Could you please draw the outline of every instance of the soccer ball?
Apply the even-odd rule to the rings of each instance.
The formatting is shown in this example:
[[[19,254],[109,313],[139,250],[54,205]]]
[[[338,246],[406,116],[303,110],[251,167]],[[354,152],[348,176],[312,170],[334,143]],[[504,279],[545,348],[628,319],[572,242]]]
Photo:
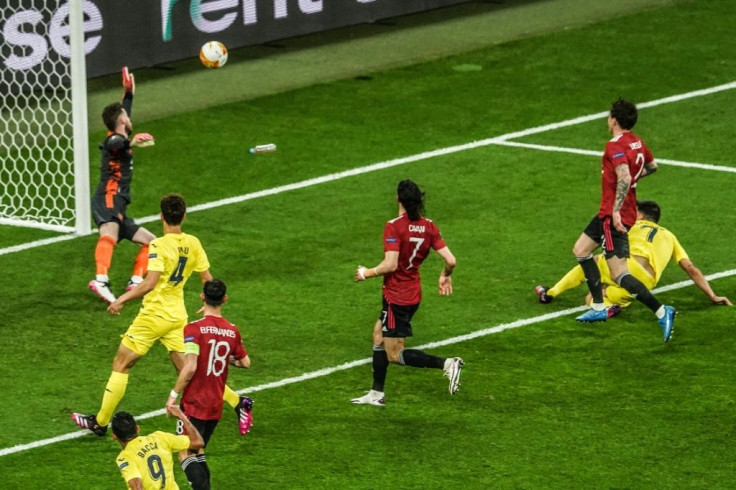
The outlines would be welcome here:
[[[228,56],[227,48],[221,43],[217,41],[210,41],[203,45],[200,50],[199,57],[204,66],[211,68],[218,68],[223,66],[227,62]]]

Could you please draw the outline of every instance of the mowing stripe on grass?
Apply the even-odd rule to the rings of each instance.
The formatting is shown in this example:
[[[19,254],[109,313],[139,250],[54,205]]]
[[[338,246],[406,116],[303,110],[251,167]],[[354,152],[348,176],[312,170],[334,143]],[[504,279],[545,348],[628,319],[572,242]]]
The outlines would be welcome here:
[[[538,323],[587,310],[587,306],[580,306],[533,317],[519,320],[438,341],[416,346],[415,349],[430,349],[450,345],[509,330]],[[238,390],[238,394],[252,393],[281,387],[321,377],[370,363],[373,358],[365,358],[306,373],[301,375]],[[0,450],[0,457],[33,449],[64,441],[78,438],[90,434],[88,430],[77,431],[25,444],[20,444]],[[683,288],[695,284],[690,279],[654,289],[654,294]],[[705,276],[709,281],[730,276],[736,275],[736,269],[733,269]],[[135,416],[136,420],[146,419],[164,415],[165,409],[160,409]]]
[[[493,144],[503,146],[525,148],[551,152],[571,153],[571,154],[595,156],[601,158],[604,152],[599,151],[587,150],[574,148],[544,145],[535,144],[510,141],[498,141]],[[696,168],[706,170],[736,173],[736,167],[732,167],[717,165],[682,161],[667,159],[655,158],[656,162],[668,165],[689,168]]]
[[[193,206],[188,209],[188,213],[210,209],[312,186],[370,172],[476,148],[492,145],[523,146],[522,142],[511,144],[508,140],[553,130],[602,118],[609,116],[607,111],[524,130],[473,142],[430,151],[360,167],[273,188]],[[655,100],[639,104],[638,108],[645,108],[707,95],[736,88],[736,82],[730,83]],[[0,249],[0,256],[75,238],[80,235],[63,235],[12,246]],[[681,162],[670,160],[657,160],[672,165],[686,166],[711,170],[722,170],[728,168],[704,164]],[[138,223],[154,222],[159,219],[158,214],[137,219]],[[587,150],[569,149],[571,153],[590,154]],[[532,145],[528,148],[545,149],[553,148]],[[96,233],[93,229],[90,234]]]

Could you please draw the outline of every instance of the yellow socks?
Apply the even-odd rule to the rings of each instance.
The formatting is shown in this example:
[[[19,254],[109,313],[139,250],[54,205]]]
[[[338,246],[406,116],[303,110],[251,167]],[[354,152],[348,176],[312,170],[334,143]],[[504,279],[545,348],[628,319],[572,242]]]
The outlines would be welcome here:
[[[226,385],[224,391],[223,396],[223,400],[234,408],[238,405],[240,399],[238,394],[233,391],[230,387]]]
[[[118,404],[125,394],[129,376],[130,375],[113,371],[110,376],[104,392],[101,408],[96,417],[99,425],[104,426],[108,425]]]

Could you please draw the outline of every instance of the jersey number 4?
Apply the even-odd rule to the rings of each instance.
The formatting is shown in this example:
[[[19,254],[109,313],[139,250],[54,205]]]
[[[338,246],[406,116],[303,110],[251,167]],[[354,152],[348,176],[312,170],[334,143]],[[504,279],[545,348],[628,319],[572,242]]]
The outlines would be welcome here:
[[[176,268],[169,278],[169,282],[175,283],[173,285],[178,285],[184,279],[183,272],[187,263],[188,257],[180,256],[178,263]]]

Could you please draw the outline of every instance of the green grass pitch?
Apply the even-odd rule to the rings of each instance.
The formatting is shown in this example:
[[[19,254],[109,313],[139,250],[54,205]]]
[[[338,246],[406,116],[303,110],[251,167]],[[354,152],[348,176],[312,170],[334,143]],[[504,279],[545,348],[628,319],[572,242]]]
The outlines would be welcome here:
[[[180,191],[193,207],[441,149],[454,149],[411,161],[192,212],[184,228],[199,237],[209,254],[214,275],[227,281],[231,298],[224,313],[240,327],[254,365],[249,371],[231,370],[229,384],[255,398],[253,431],[239,438],[233,413],[227,409],[207,450],[214,488],[642,488],[732,488],[736,466],[729,452],[734,436],[734,308],[714,307],[692,284],[659,293],[660,299],[679,308],[672,342],[665,344],[653,315],[637,303],[606,324],[578,325],[573,316],[586,291],[569,292],[550,305],[539,305],[532,287],[552,283],[575,264],[570,248],[599,203],[600,157],[607,135],[604,118],[510,139],[535,148],[492,143],[466,149],[455,147],[604,111],[620,95],[641,103],[733,83],[732,2],[725,0],[674,2],[615,18],[492,45],[448,57],[169,116],[135,121],[137,130],[155,134],[157,146],[137,151],[131,217],[152,217],[144,226],[160,234],[156,205],[161,194]],[[114,462],[119,446],[109,438],[76,435],[69,413],[97,410],[119,338],[139,308],[129,303],[119,317],[108,316],[101,301],[85,289],[93,269],[94,234],[11,253],[8,247],[57,236],[49,232],[0,227],[0,296],[2,300],[0,403],[0,487],[12,489],[102,489],[125,488]],[[705,275],[733,270],[731,221],[735,180],[735,88],[642,108],[636,129],[659,159],[688,165],[662,164],[657,174],[640,182],[638,196],[662,204],[662,224],[674,232]],[[380,261],[382,224],[395,215],[394,186],[402,178],[413,178],[427,193],[427,209],[458,259],[454,296],[440,299],[435,292],[440,259],[431,256],[423,266],[424,301],[416,317],[412,346],[439,343],[431,353],[464,357],[466,364],[460,392],[452,398],[439,371],[389,367],[386,408],[352,406],[348,401],[370,387],[370,332],[380,307],[380,283],[352,283],[353,268]],[[163,348],[157,346],[134,368],[120,409],[142,416],[162,409],[176,376]],[[116,249],[111,276],[116,293],[123,290],[134,258],[135,248],[126,242]],[[140,418],[141,431],[173,430],[173,420],[159,415]],[[716,292],[736,299],[736,278],[731,275],[711,281]],[[198,307],[197,280],[187,286],[186,300],[192,316]],[[672,264],[659,285],[676,284],[687,276]],[[269,141],[279,145],[275,153],[253,156],[246,149]],[[94,127],[90,139],[94,170],[101,131]],[[146,79],[139,76],[136,103],[146,104]],[[179,466],[175,473],[181,489],[189,487]],[[358,366],[310,374],[356,361]],[[70,434],[69,439],[46,444],[42,441]]]

